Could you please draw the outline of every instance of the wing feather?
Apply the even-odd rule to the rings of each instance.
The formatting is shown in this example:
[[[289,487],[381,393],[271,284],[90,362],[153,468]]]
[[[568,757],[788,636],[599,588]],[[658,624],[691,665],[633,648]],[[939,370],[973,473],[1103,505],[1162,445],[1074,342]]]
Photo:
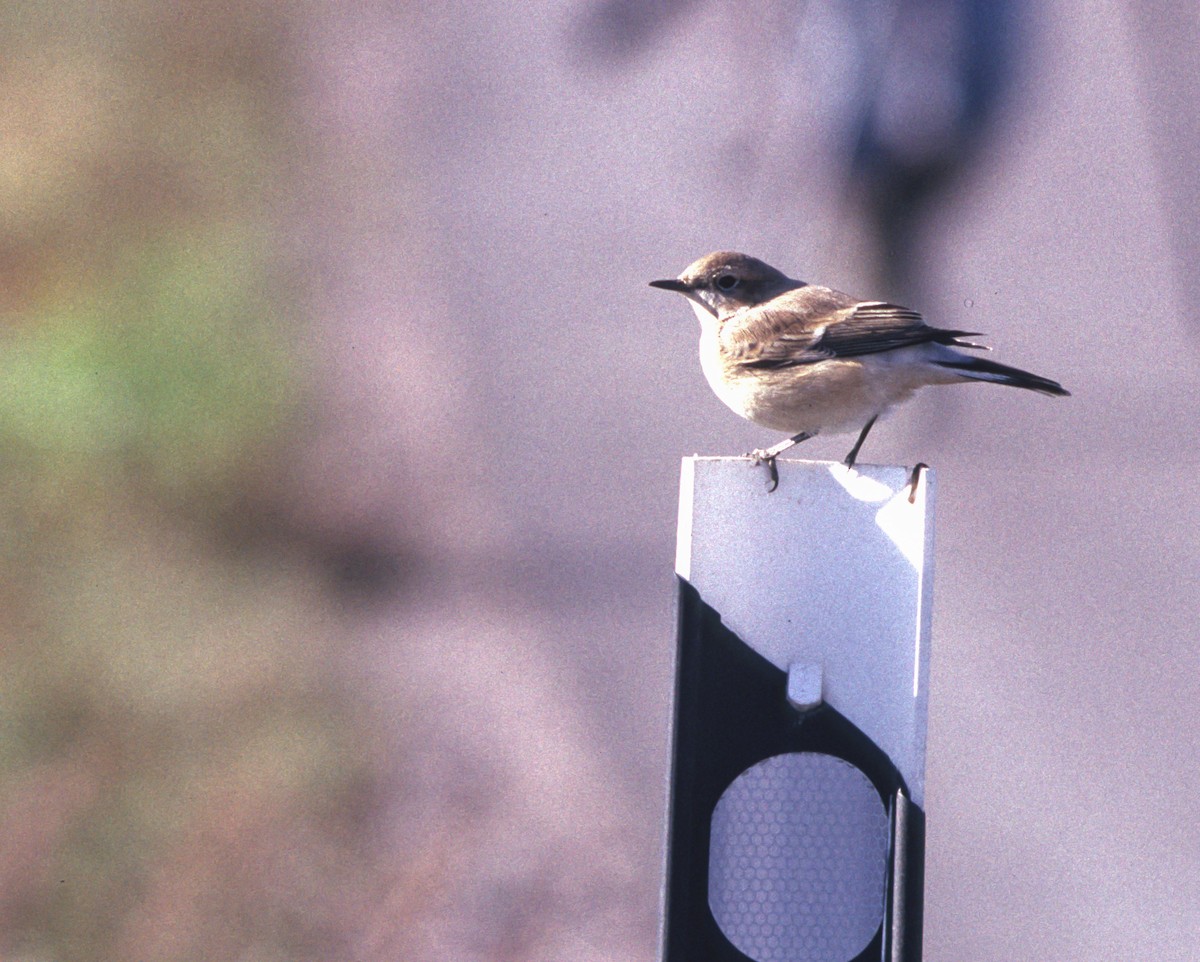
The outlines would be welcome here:
[[[804,365],[831,359],[857,357],[931,342],[962,347],[986,349],[961,339],[976,335],[972,332],[934,328],[926,325],[919,313],[892,303],[875,301],[861,302],[839,291],[809,285],[786,292],[764,304],[732,316],[720,332],[727,359],[742,367],[753,369],[774,369]]]

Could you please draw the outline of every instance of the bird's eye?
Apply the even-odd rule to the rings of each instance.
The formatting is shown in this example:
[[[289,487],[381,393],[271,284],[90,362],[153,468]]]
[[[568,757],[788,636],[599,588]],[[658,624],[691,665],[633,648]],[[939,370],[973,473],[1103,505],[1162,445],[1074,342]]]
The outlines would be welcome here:
[[[737,287],[739,280],[735,275],[727,273],[718,276],[715,281],[716,287],[722,291],[730,291]]]

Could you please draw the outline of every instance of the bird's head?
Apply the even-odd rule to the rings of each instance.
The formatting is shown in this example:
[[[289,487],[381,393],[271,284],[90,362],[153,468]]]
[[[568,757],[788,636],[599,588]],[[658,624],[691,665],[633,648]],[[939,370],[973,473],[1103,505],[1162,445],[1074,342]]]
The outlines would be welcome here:
[[[705,256],[688,266],[677,279],[658,280],[650,282],[650,286],[680,293],[714,317],[721,319],[737,311],[766,302],[786,291],[803,285],[760,260],[737,252],[719,251]]]

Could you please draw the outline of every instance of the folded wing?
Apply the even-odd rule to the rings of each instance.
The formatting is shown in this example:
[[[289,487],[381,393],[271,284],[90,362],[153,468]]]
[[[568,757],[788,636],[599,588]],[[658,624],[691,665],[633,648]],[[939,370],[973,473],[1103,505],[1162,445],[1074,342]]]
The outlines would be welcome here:
[[[860,302],[840,292],[825,288],[806,286],[787,292],[768,303],[731,317],[720,334],[728,358],[740,366],[753,369],[773,369],[804,365],[837,358],[850,358],[933,342],[965,348],[987,349],[964,339],[977,335],[971,332],[928,327],[917,312],[886,302]]]

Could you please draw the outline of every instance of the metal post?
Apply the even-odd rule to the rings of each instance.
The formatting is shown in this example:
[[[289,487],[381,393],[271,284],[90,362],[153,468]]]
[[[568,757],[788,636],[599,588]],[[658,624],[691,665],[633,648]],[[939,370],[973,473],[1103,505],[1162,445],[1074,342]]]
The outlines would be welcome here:
[[[932,474],[925,469],[780,461],[778,490],[767,493],[764,474],[742,459],[694,458],[683,461],[678,537],[679,623],[662,944],[662,962],[920,962],[924,831],[924,771],[932,566]]]

